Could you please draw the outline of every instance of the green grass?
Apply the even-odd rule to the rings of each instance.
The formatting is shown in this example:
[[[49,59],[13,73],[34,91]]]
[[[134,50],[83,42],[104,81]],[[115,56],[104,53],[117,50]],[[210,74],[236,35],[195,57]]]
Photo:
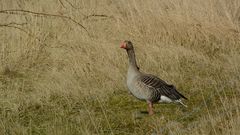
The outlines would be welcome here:
[[[240,133],[239,127],[240,123],[239,103],[240,91],[240,67],[239,12],[240,4],[238,0],[210,0],[200,1],[196,0],[148,1],[114,1],[109,0],[101,1],[94,0],[88,1],[82,0],[78,1],[74,0],[28,1],[21,0],[17,2],[10,0],[1,2],[0,11],[0,124],[0,134],[11,135],[24,135],[28,134],[37,135],[72,135],[81,134],[85,135],[100,134],[143,134],[177,134],[181,135],[192,134],[197,135],[204,134],[213,134],[236,135]],[[126,52],[118,47],[123,40],[130,40],[134,43],[138,64],[141,70],[158,76],[173,85],[190,100],[184,101],[188,108],[173,104],[154,104],[156,115],[148,116],[146,103],[138,100],[128,93],[126,85],[126,77],[128,62]],[[82,24],[86,30],[81,27]]]

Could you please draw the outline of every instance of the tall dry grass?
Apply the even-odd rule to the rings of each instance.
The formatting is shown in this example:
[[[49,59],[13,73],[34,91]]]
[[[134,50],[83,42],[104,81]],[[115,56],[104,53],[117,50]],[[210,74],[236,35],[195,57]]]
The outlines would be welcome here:
[[[240,65],[240,0],[172,0],[168,1],[162,0],[151,0],[147,1],[139,0],[128,1],[124,0],[81,1],[73,0],[43,0],[35,1],[17,0],[0,0],[0,63],[0,134],[96,134],[236,134],[240,133],[239,97]],[[146,104],[137,100],[129,95],[125,84],[127,67],[127,57],[125,52],[119,48],[120,42],[126,39],[134,42],[138,62],[141,70],[157,75],[168,82],[175,84],[177,88],[190,99],[186,102],[190,108],[185,109],[175,105],[155,105],[157,115],[150,117],[138,112],[146,110]]]

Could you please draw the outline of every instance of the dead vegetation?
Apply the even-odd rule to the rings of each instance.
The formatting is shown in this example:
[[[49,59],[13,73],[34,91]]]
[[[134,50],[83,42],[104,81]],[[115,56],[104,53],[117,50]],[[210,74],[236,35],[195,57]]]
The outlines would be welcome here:
[[[240,4],[239,0],[205,0],[201,1],[197,0],[146,1],[140,0],[129,1],[125,0],[116,1],[108,0],[99,1],[95,0],[86,1],[68,0],[31,1],[21,0],[17,1],[9,0],[2,0],[0,7],[0,109],[0,134],[115,134],[235,134],[239,134],[240,118],[239,110],[240,70]],[[119,47],[121,41],[126,39],[130,40],[136,45],[136,53],[140,69],[155,74],[173,84],[189,98],[187,110],[179,106],[162,104],[154,106],[158,114],[150,117],[143,113],[146,109],[145,103],[140,102],[129,95],[125,85],[127,66],[127,56]]]

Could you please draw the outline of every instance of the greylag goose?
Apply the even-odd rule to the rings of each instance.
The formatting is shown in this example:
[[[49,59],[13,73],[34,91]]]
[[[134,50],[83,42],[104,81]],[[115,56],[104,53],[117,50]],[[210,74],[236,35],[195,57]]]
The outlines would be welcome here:
[[[153,75],[140,72],[136,62],[134,49],[133,44],[129,41],[125,41],[121,44],[120,48],[122,48],[126,50],[129,58],[129,66],[127,74],[127,85],[129,90],[132,95],[141,100],[143,100],[147,102],[148,106],[148,114],[150,115],[154,114],[153,109],[153,103],[164,102],[171,103],[169,102],[179,103],[184,106],[187,107],[186,105],[182,103],[181,98],[188,99],[176,90],[175,86],[167,84],[167,83],[156,76]]]

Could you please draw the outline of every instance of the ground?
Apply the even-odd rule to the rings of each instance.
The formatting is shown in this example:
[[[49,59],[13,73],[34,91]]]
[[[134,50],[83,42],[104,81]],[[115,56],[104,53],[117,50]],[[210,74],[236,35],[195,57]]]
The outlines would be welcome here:
[[[200,134],[240,134],[240,107],[239,103],[240,99],[240,32],[240,4],[239,0],[228,1],[224,0],[187,0],[131,1],[123,0],[119,1],[107,0],[100,1],[96,0],[50,0],[28,1],[1,0],[0,13],[0,125],[0,134],[12,135],[31,134],[47,135],[106,134],[144,134],[155,135],[169,134],[173,135]],[[157,104],[153,106],[157,113],[152,116],[147,116],[147,104],[134,98],[128,91],[126,85],[126,76],[128,64],[126,52],[120,48],[120,43],[125,40],[131,40],[134,44],[138,64],[141,71],[156,75],[174,86],[190,100],[184,101],[188,108],[173,104]]]

